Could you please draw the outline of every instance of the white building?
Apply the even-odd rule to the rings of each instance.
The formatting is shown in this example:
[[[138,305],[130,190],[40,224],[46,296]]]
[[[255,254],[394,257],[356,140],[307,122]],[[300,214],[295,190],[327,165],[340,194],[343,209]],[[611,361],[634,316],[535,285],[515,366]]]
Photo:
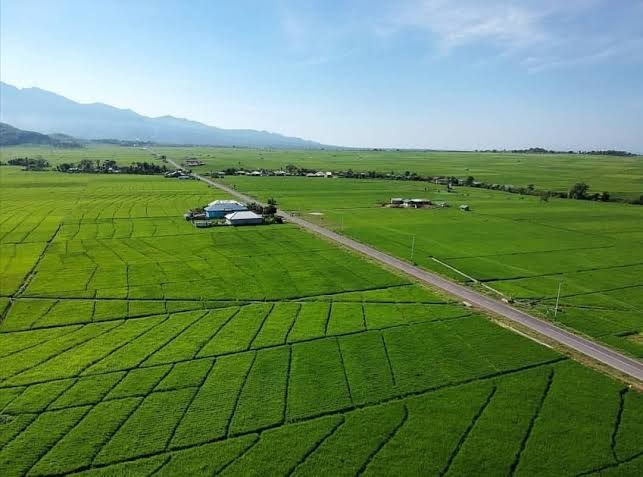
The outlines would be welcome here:
[[[238,211],[240,212],[235,212],[225,215],[225,220],[226,224],[238,226],[239,225],[258,225],[263,223],[263,217],[251,211]]]
[[[208,206],[204,208],[204,210],[208,218],[222,218],[228,214],[233,212],[242,211],[246,211],[247,209],[246,205],[237,201],[231,200],[216,200],[208,204]]]

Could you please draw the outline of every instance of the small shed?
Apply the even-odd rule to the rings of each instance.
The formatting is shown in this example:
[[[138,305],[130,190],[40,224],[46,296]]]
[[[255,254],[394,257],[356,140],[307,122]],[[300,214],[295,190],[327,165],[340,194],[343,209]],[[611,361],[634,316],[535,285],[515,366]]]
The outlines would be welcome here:
[[[226,215],[225,220],[227,225],[257,225],[262,224],[264,220],[262,216],[255,213],[251,211],[241,211],[239,212],[234,212]]]
[[[466,212],[470,211],[470,209],[469,205],[463,204],[464,205],[460,205],[459,208],[461,211]]]
[[[390,200],[390,204],[395,205],[401,205],[404,203],[404,199],[402,198],[391,198]]]
[[[417,208],[421,208],[426,206],[431,205],[431,201],[428,199],[414,198],[416,199],[412,199],[408,200],[407,204],[408,207]]]

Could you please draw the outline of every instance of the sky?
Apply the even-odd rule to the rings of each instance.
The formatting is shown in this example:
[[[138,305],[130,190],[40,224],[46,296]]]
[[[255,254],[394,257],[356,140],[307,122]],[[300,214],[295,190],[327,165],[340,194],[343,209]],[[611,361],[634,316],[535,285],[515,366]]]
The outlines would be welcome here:
[[[0,0],[0,80],[18,87],[41,87],[80,102],[102,102],[150,116],[174,115],[220,127],[261,129],[341,146],[461,149],[516,148],[539,146],[561,150],[620,149],[643,152],[643,0],[357,0],[237,1],[181,0]]]

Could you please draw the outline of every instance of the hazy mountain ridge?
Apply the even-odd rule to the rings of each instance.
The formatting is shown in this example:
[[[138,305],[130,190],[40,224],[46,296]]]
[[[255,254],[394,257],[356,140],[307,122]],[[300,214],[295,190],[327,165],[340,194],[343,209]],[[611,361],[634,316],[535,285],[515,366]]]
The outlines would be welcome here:
[[[46,145],[58,147],[82,147],[82,143],[75,138],[64,134],[52,134],[48,135],[33,131],[19,129],[5,123],[0,122],[0,146],[8,146],[25,144]]]
[[[311,141],[270,132],[247,129],[225,129],[209,126],[199,122],[170,116],[152,117],[143,116],[129,109],[121,109],[102,103],[81,104],[48,91],[37,88],[26,88],[20,89],[8,84],[0,82],[0,121],[10,124],[17,128],[47,134],[54,132],[67,134],[78,138],[89,139],[111,138],[129,141],[143,141],[164,144],[181,144],[227,146],[302,148],[322,148],[321,144]]]

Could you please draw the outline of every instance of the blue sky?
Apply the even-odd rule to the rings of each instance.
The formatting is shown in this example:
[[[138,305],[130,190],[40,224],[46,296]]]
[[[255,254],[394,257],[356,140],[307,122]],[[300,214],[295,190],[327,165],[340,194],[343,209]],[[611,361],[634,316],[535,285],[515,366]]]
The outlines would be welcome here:
[[[170,114],[221,127],[263,129],[339,145],[390,147],[477,148],[542,146],[560,149],[618,148],[643,152],[643,0],[478,0],[316,1],[80,0],[1,0],[0,15],[0,79],[20,87],[37,86],[82,102],[103,102],[151,116]]]

